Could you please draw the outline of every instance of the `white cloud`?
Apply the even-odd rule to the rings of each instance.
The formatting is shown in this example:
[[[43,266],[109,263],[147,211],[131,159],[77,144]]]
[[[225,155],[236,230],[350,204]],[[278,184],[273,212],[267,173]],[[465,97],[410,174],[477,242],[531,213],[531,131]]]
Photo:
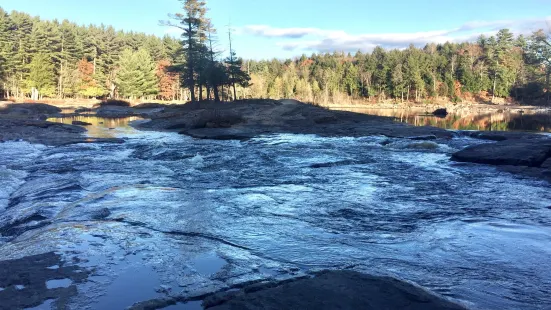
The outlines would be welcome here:
[[[172,35],[180,35],[184,32],[182,30],[176,27],[167,27],[165,30],[165,34]]]
[[[267,38],[286,39],[277,43],[278,46],[287,51],[312,52],[353,51],[370,51],[377,46],[388,48],[403,48],[412,44],[419,46],[432,42],[436,43],[455,42],[475,39],[479,34],[491,35],[503,28],[508,28],[517,33],[527,34],[538,29],[546,27],[546,20],[551,19],[551,17],[511,20],[485,21],[471,21],[453,29],[419,32],[364,34],[351,34],[341,30],[329,30],[317,28],[279,28],[266,25],[250,25],[239,28],[239,33]]]

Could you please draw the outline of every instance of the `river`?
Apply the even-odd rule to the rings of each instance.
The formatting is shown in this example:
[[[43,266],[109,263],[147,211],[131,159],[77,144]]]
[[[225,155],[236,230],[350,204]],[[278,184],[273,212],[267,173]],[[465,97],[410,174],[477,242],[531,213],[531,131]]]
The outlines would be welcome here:
[[[140,301],[172,295],[195,296],[248,281],[272,278],[283,279],[322,269],[350,268],[369,273],[393,275],[416,283],[475,308],[486,309],[543,309],[551,303],[551,192],[546,182],[498,171],[495,167],[450,162],[450,154],[470,144],[485,142],[459,136],[449,141],[422,142],[381,137],[337,138],[284,134],[259,137],[246,142],[197,140],[173,133],[143,132],[132,129],[124,119],[113,123],[96,118],[89,135],[124,138],[125,144],[79,144],[53,148],[21,142],[5,142],[0,149],[0,225],[38,215],[38,220],[23,224],[36,228],[22,230],[0,238],[2,260],[53,251],[61,254],[67,260],[91,270],[88,282],[77,284],[78,296],[71,300],[70,309],[121,309]],[[198,302],[169,308],[198,309]]]
[[[517,110],[512,111],[496,110],[484,112],[462,111],[463,112],[450,113],[444,117],[437,117],[427,112],[423,109],[416,108],[408,109],[383,109],[379,108],[375,109],[365,108],[346,108],[343,110],[359,113],[389,117],[393,118],[398,122],[407,123],[416,126],[430,126],[454,130],[502,131],[516,131],[551,132],[551,111],[547,109],[521,111]]]

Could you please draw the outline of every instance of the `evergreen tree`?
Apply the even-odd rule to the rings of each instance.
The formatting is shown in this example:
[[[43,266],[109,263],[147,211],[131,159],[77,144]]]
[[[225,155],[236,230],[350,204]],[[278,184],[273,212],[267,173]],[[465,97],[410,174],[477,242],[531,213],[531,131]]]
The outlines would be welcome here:
[[[55,80],[54,69],[54,65],[51,60],[50,56],[46,54],[36,54],[29,65],[29,75],[26,81],[26,85],[29,91],[33,87],[37,89],[42,96],[52,97],[56,94],[55,87],[56,83]]]
[[[546,34],[543,30],[539,30],[534,32],[530,38],[526,50],[528,62],[542,68],[545,75],[545,80],[544,85],[547,92],[547,100],[550,101],[551,99],[551,34]]]
[[[243,87],[249,87],[250,83],[250,78],[249,74],[242,69],[243,63],[243,59],[237,57],[235,51],[231,51],[229,56],[226,60],[228,80],[227,79],[228,84],[233,88],[233,96],[234,100],[237,100],[236,85]]]
[[[172,14],[172,18],[180,24],[175,24],[168,22],[164,24],[176,27],[183,31],[182,38],[183,47],[186,58],[186,72],[182,79],[184,85],[190,89],[192,101],[196,101],[195,87],[196,83],[196,79],[199,72],[200,63],[203,59],[205,49],[204,46],[206,32],[205,31],[206,21],[205,23],[206,6],[205,2],[201,0],[179,0],[183,5],[183,13]]]
[[[156,74],[156,64],[144,48],[134,52],[128,48],[122,52],[119,62],[119,69],[115,83],[121,96],[129,98],[137,98],[158,93],[158,82]]]

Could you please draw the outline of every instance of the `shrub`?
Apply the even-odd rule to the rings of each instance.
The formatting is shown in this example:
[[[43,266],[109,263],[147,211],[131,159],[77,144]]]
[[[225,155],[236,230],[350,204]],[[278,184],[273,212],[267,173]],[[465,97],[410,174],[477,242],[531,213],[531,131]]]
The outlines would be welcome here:
[[[125,107],[129,107],[132,105],[128,102],[123,100],[119,100],[109,99],[110,100],[105,100],[99,103],[100,108],[101,107],[106,106],[116,106]]]

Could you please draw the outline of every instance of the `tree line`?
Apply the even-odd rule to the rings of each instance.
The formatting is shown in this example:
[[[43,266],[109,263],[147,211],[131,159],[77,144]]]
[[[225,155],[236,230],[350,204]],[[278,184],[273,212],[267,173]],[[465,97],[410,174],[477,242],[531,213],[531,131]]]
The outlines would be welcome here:
[[[42,98],[127,98],[131,99],[196,100],[196,89],[200,93],[199,99],[210,99],[213,92],[220,101],[219,88],[222,93],[222,99],[234,98],[236,84],[247,87],[249,78],[241,69],[243,59],[236,57],[234,49],[230,49],[230,55],[227,59],[219,60],[221,53],[216,50],[215,31],[210,21],[205,17],[206,11],[205,2],[196,0],[181,0],[184,12],[173,15],[178,19],[180,28],[186,27],[181,40],[167,36],[161,38],[141,33],[118,31],[110,26],[81,26],[66,20],[43,20],[25,13],[14,11],[9,13],[0,8],[0,94],[6,98],[27,98],[35,88]],[[229,89],[230,85],[234,88],[233,93]]]
[[[324,104],[350,102],[356,100],[374,102],[388,100],[399,102],[415,101],[422,102],[442,98],[454,101],[467,100],[493,101],[497,98],[508,98],[528,102],[549,101],[551,96],[551,38],[542,29],[527,37],[521,35],[516,37],[507,29],[500,30],[495,36],[488,37],[480,36],[475,42],[428,44],[421,49],[412,45],[405,49],[385,49],[379,46],[369,53],[358,52],[354,54],[339,52],[307,55],[285,60],[244,60],[236,55],[232,45],[231,31],[227,31],[230,41],[228,57],[223,57],[217,45],[217,32],[207,14],[208,10],[204,0],[181,0],[182,11],[172,15],[165,25],[179,28],[183,32],[180,39],[165,36],[161,38],[141,33],[118,31],[109,26],[81,26],[67,21],[45,20],[15,11],[8,13],[0,8],[0,90],[5,97],[27,97],[35,87],[43,97],[68,98],[134,98],[172,100],[228,100],[242,98],[294,98],[304,101]]]
[[[402,50],[386,50],[378,46],[370,53],[357,52],[353,55],[341,52],[307,55],[294,59],[249,61],[245,64],[252,77],[252,86],[244,92],[250,97],[287,98],[295,98],[305,101],[319,103],[341,103],[356,100],[377,102],[390,99],[399,102],[411,101],[422,102],[444,97],[453,101],[472,100],[495,101],[496,98],[510,98],[520,101],[549,101],[551,93],[550,81],[551,67],[551,41],[548,34],[541,30],[528,37],[520,35],[516,37],[507,29],[502,29],[494,36],[488,37],[480,36],[476,42],[429,44],[420,49],[412,45]]]

